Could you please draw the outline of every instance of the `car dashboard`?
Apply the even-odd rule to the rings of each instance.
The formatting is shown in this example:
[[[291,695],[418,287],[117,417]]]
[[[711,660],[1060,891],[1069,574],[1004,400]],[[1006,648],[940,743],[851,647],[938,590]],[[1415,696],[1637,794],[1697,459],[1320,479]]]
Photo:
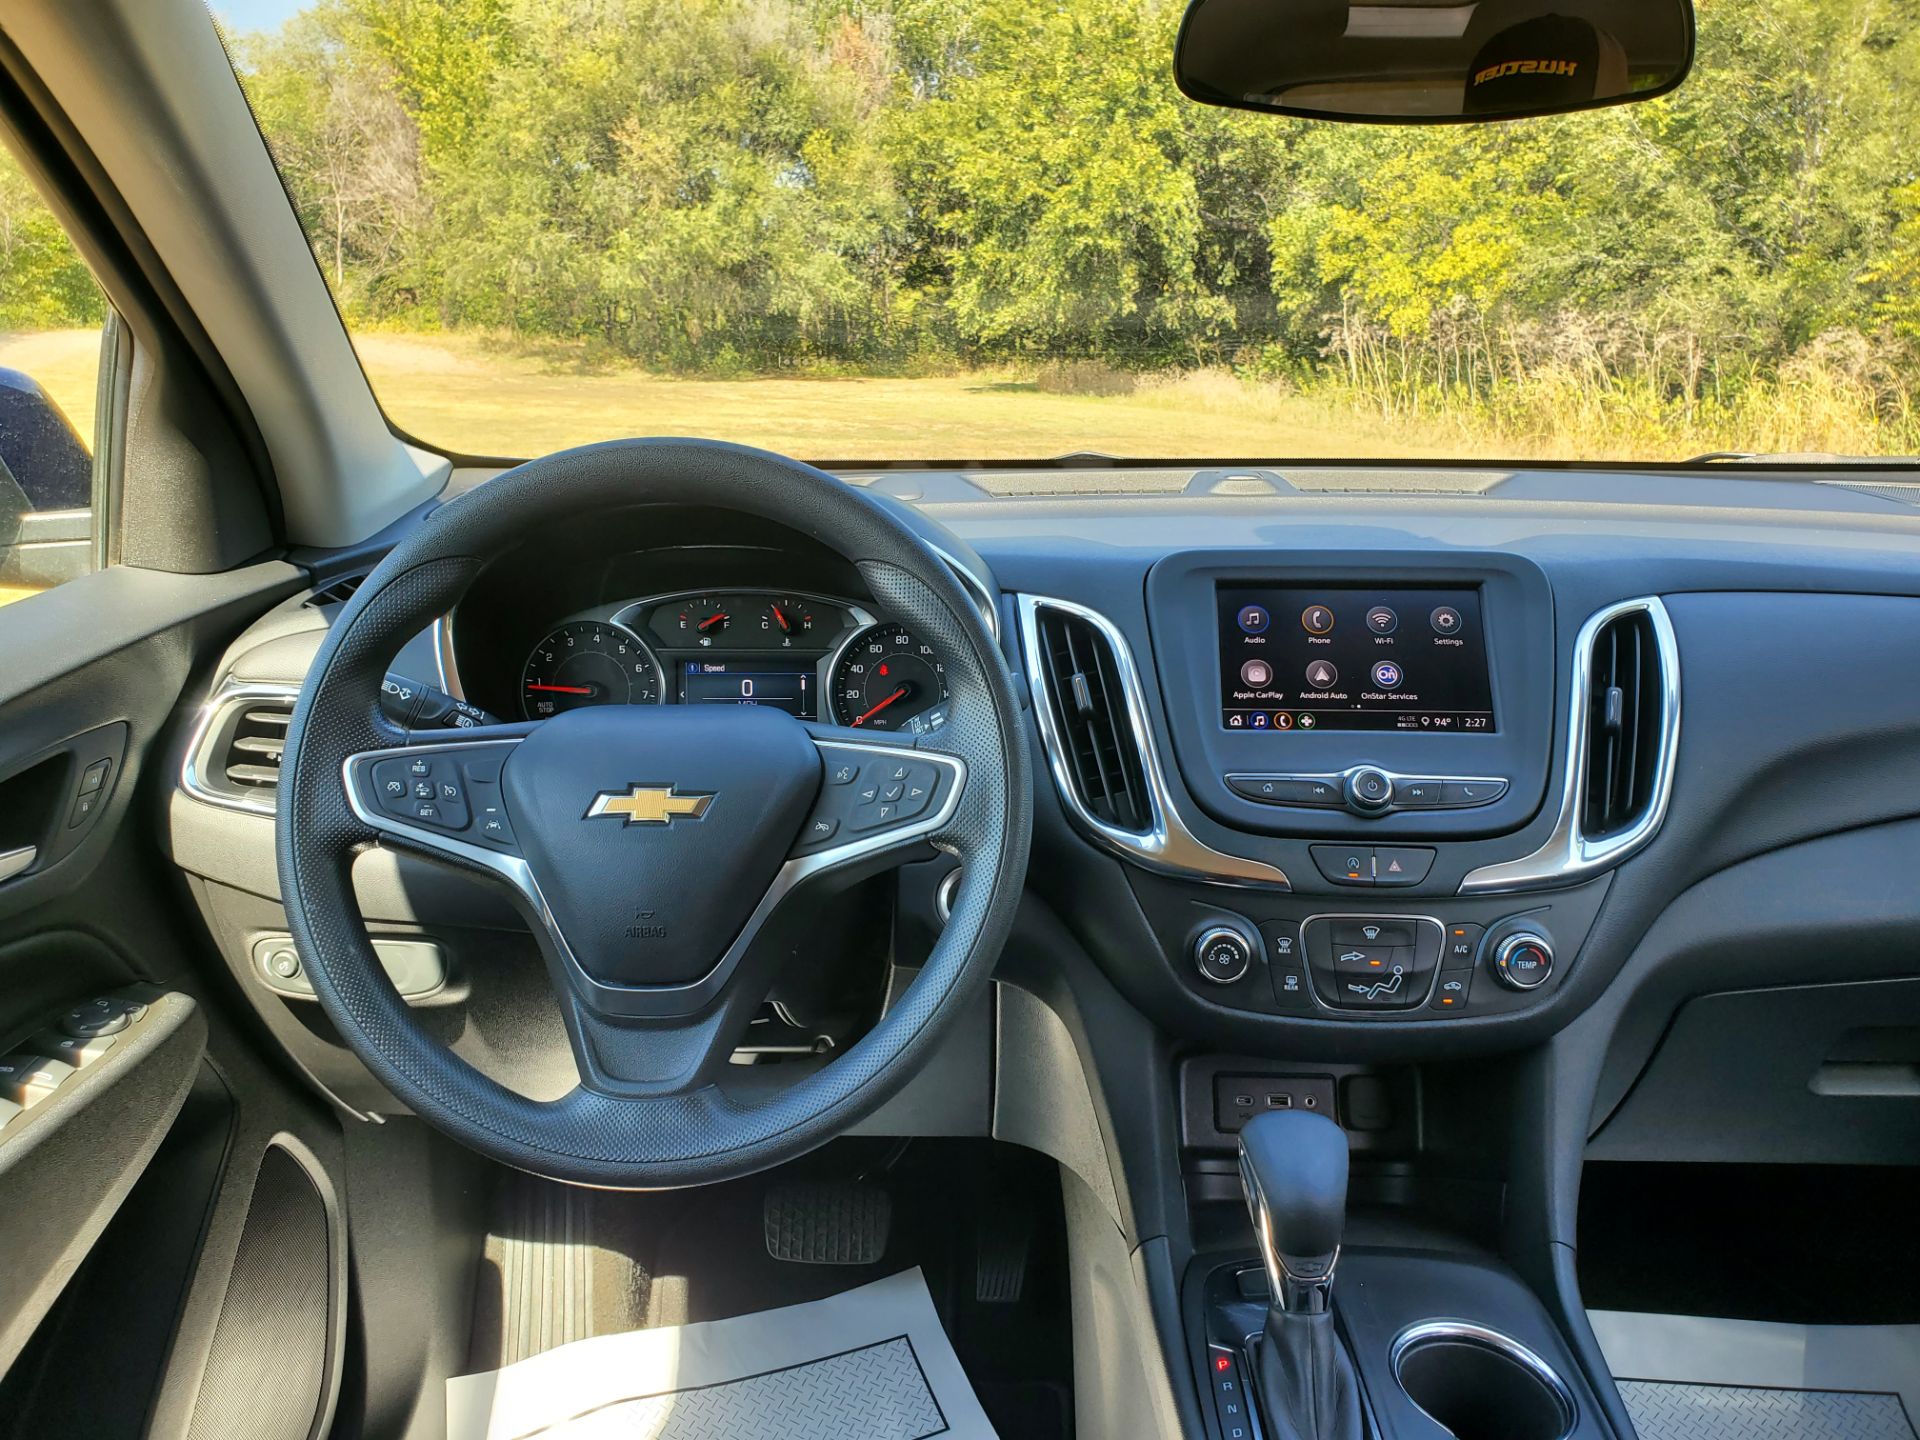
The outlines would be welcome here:
[[[1029,890],[1129,1006],[1182,1046],[1336,1069],[1521,1051],[1593,1014],[1641,1005],[1647,976],[1686,963],[1696,937],[1675,937],[1672,958],[1647,949],[1687,892],[1709,884],[1762,886],[1737,903],[1776,903],[1760,873],[1789,853],[1813,873],[1841,848],[1871,857],[1813,908],[1897,879],[1920,792],[1919,679],[1891,658],[1920,650],[1920,511],[1882,493],[1782,478],[1534,472],[1459,477],[1463,493],[1371,488],[1379,477],[1327,469],[1248,491],[1212,483],[1127,495],[994,494],[978,476],[856,476],[936,546],[988,617],[1027,704],[1039,776]],[[456,609],[400,652],[395,671],[509,723],[593,704],[749,704],[935,743],[948,716],[941,655],[869,594],[857,567],[805,535],[698,509],[640,507],[567,521],[481,573]],[[319,637],[340,609],[321,587],[285,603],[234,643],[187,745],[171,834],[177,859],[206,884],[216,935],[251,998],[331,1091],[377,1109],[379,1091],[322,1031],[307,992],[272,970],[284,948],[271,853],[270,753]],[[540,1006],[500,935],[519,922],[470,880],[383,850],[363,858],[355,877],[375,936],[440,946],[414,999],[423,1008]],[[952,864],[936,856],[859,901],[851,942],[817,968],[866,976],[854,1014],[875,1014],[940,925]],[[1183,1143],[1208,1152],[1230,1146],[1239,1115],[1218,1082],[1240,1072],[1220,1058],[1182,1078]],[[1837,969],[1762,944],[1731,971],[1746,980],[1904,977],[1904,958],[1856,945]],[[1611,1061],[1605,1104],[1622,1101],[1671,1011],[1649,1000],[1643,1046]],[[463,1042],[484,1061],[497,1039],[468,1024]],[[859,1026],[801,1037],[849,1044]]]

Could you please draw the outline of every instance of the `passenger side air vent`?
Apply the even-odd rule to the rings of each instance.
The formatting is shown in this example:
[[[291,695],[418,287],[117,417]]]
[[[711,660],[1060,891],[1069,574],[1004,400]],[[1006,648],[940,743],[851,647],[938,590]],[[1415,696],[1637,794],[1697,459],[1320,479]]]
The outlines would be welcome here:
[[[306,607],[320,609],[342,605],[353,596],[367,577],[365,573],[358,573],[339,578],[313,591],[303,603]]]
[[[1653,802],[1659,762],[1663,672],[1654,622],[1647,610],[1633,610],[1616,616],[1595,634],[1591,651],[1585,792],[1582,829],[1588,839],[1601,839],[1627,829],[1645,815]]]
[[[1077,615],[1045,605],[1034,616],[1049,704],[1078,797],[1092,818],[1123,831],[1142,833],[1151,828],[1152,816],[1138,740],[1129,717],[1127,699],[1112,647],[1093,624]]]
[[[238,793],[264,790],[269,798],[278,783],[281,763],[292,712],[292,704],[270,701],[253,701],[240,705],[228,740],[222,770],[225,780]]]

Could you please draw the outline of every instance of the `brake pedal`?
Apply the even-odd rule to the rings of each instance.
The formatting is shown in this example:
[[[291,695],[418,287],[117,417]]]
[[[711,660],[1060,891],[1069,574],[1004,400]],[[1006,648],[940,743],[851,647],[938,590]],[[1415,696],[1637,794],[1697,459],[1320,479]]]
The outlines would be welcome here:
[[[891,1220],[891,1201],[888,1192],[875,1186],[846,1182],[794,1182],[772,1186],[763,1199],[764,1234],[768,1254],[778,1261],[824,1265],[869,1265],[878,1263],[886,1250]]]

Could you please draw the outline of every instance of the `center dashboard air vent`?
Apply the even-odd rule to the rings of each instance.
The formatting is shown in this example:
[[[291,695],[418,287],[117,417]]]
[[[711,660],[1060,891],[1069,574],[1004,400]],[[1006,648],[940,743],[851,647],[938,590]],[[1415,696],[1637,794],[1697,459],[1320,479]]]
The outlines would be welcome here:
[[[1653,803],[1660,751],[1659,730],[1663,685],[1659,646],[1650,612],[1633,609],[1606,622],[1594,636],[1589,659],[1587,742],[1582,831],[1588,839],[1603,839],[1626,830],[1645,816]]]
[[[1089,620],[1061,608],[1042,606],[1034,617],[1050,713],[1070,767],[1076,796],[1094,820],[1123,831],[1142,834],[1152,826],[1152,816],[1138,737],[1133,728],[1118,663],[1111,644]]]
[[[273,812],[284,750],[297,695],[291,687],[229,687],[214,698],[190,747],[183,777],[184,787],[198,798],[238,809]]]

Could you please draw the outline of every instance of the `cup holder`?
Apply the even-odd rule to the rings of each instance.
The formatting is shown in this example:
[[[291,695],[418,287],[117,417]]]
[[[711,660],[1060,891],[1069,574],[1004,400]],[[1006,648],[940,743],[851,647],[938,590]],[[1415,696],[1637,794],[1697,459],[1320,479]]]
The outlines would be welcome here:
[[[1406,1394],[1421,1411],[1459,1440],[1567,1440],[1578,1416],[1565,1382],[1538,1355],[1504,1334],[1463,1322],[1437,1321],[1414,1326],[1397,1337],[1390,1354],[1393,1373]]]

